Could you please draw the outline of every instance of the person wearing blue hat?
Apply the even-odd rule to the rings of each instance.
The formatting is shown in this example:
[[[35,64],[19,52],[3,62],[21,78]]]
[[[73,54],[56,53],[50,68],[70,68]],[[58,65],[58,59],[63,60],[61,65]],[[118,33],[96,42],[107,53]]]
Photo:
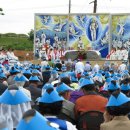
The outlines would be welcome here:
[[[71,91],[73,91],[69,86],[62,82],[61,82],[57,84],[56,89],[56,90],[59,94],[61,96],[66,100],[63,101],[63,105],[62,110],[58,117],[61,119],[67,119],[65,120],[69,121],[74,124],[75,123],[74,112],[74,103],[73,103],[69,101],[70,97]]]
[[[40,81],[38,77],[33,75],[29,78],[29,86],[25,88],[30,91],[32,100],[35,101],[39,96],[40,98],[41,94],[42,91],[39,87],[38,89],[38,84]]]
[[[130,94],[130,85],[128,84],[123,84],[125,83],[121,84],[121,92],[125,94],[127,96],[129,96]]]
[[[58,80],[58,78],[59,76],[57,71],[56,70],[52,70],[51,72],[51,76],[48,82],[50,83],[54,81]]]
[[[96,88],[92,79],[84,78],[82,82],[80,84],[80,90],[81,88],[84,94],[85,95],[81,97],[76,100],[75,105],[75,116],[77,120],[78,118],[81,114],[82,112],[82,114],[88,111],[98,111],[103,112],[105,111],[105,107],[107,103],[107,99],[101,96],[96,92]]]
[[[43,81],[43,85],[46,84],[49,80],[51,76],[51,72],[50,67],[51,66],[47,65],[45,70],[43,71],[42,72]]]
[[[59,70],[57,71],[61,71],[62,65],[61,61],[62,60],[58,59],[55,61],[54,68],[58,68]]]
[[[36,110],[32,109],[31,109],[27,111],[23,114],[23,115],[22,119],[20,121],[16,129],[17,130],[58,130],[59,126],[56,124],[50,122],[43,116],[38,112]]]
[[[128,116],[129,111],[130,113],[130,98],[129,98],[124,94],[118,91],[114,91],[116,92],[113,92],[109,99],[109,100],[106,106],[106,113],[105,111],[104,116],[105,122],[102,124],[101,125],[100,130],[129,130],[130,128],[130,122]]]
[[[31,94],[30,91],[23,87],[25,83],[25,82],[30,81],[21,73],[18,74],[14,77],[15,85],[21,90],[29,97],[31,98]]]
[[[130,95],[130,88],[129,79],[127,78],[123,80],[122,80],[120,84],[121,84],[121,88],[120,88],[122,93],[123,93],[127,96],[129,97]]]
[[[28,69],[30,68],[26,69],[23,71],[23,75],[28,79],[31,77],[32,73],[30,69]],[[25,88],[29,86],[29,81],[26,81],[23,87]]]
[[[61,109],[62,111],[62,106],[64,98],[60,96],[59,95],[57,91],[52,88],[48,88],[50,89],[47,89],[45,93],[38,99],[39,105],[39,109],[40,113],[46,117],[49,121],[55,123],[59,125],[59,129],[62,130],[76,130],[75,126],[73,126],[70,122],[60,119],[57,117],[60,113]]]
[[[42,74],[38,69],[34,69],[30,72],[32,72],[32,75],[36,76],[34,75],[38,76],[41,81],[42,81]]]
[[[109,77],[108,78],[107,77],[103,86],[100,90],[100,94],[105,97],[108,98],[109,98],[108,88],[108,84],[113,80],[111,79],[113,78]]]
[[[46,91],[46,90],[50,88],[54,88],[54,87],[51,83],[47,83],[43,86],[42,91],[42,96]]]
[[[120,87],[118,83],[114,80],[112,80],[108,85],[108,91],[110,96],[114,91],[120,91]]]
[[[20,73],[20,71],[14,67],[11,67],[10,72],[9,70],[10,74],[7,80],[9,86],[10,85],[15,84],[15,81],[13,80],[16,74]]]
[[[23,113],[28,110],[31,109],[31,102],[30,104],[31,99],[29,97],[16,87],[11,87],[13,88],[8,88],[0,97],[0,108],[1,112],[0,113],[0,117],[5,119],[7,124],[7,128],[9,128],[9,130],[11,130],[16,127],[18,123],[22,117]]]

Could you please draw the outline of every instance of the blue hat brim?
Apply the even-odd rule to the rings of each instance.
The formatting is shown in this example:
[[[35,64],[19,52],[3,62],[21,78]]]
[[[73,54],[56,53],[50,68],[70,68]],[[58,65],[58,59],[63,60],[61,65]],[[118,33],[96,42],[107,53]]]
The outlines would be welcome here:
[[[74,89],[72,89],[67,85],[64,83],[62,83],[62,84],[56,87],[56,91],[59,93],[61,93],[67,91],[72,91]]]
[[[113,95],[111,95],[107,104],[107,108],[109,106],[119,106],[130,101],[130,98],[129,98],[125,95],[122,93],[120,93],[116,99]]]
[[[50,126],[49,125],[49,121],[39,113],[37,111],[36,114],[29,122],[27,122],[23,119],[20,121],[18,125],[16,130],[56,130],[56,129]]]
[[[17,90],[16,94],[14,96],[10,93],[8,89],[0,96],[0,103],[5,104],[14,105],[21,104],[26,102],[30,102],[31,100],[29,97],[24,94],[21,90]]]
[[[54,90],[49,94],[46,92],[42,95],[43,96],[39,98],[38,102],[47,103],[53,103],[58,101],[62,101],[65,99],[63,97],[59,96],[58,92]]]

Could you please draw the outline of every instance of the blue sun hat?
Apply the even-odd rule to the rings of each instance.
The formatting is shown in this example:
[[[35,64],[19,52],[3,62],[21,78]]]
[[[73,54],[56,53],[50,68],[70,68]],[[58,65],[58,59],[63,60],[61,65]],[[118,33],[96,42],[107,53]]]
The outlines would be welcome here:
[[[120,78],[121,78],[122,75],[119,73],[117,73],[117,77]]]
[[[78,78],[74,76],[71,76],[70,80],[72,81],[70,82],[78,82]]]
[[[6,73],[0,73],[0,79],[6,78],[8,77],[4,74]]]
[[[130,90],[130,85],[126,84],[125,86],[125,84],[121,84],[121,90],[126,91]]]
[[[46,71],[47,70],[51,69],[50,65],[46,65],[48,66],[45,66]]]
[[[51,74],[57,74],[59,73],[55,70],[53,70],[52,69]]]
[[[40,70],[35,69],[34,70],[33,68],[32,73],[37,74],[41,73],[38,71]]]
[[[21,72],[20,71],[14,67],[12,67],[9,72],[12,74],[17,73]]]
[[[35,69],[40,69],[42,67],[39,65],[35,65]]]
[[[65,73],[61,73],[59,76],[60,79],[65,77],[69,77],[69,75],[66,71]]]
[[[17,130],[55,130],[57,129],[51,126],[51,122],[50,122],[43,116],[38,112],[34,110],[28,110],[28,111],[24,113],[23,117],[19,123],[16,129]],[[29,120],[26,120],[28,119],[25,119],[29,117],[33,117]]]
[[[82,73],[86,76],[89,76],[89,73],[86,71],[85,71]]]
[[[48,83],[46,83],[43,87],[42,89],[54,88],[54,86],[52,84]]]
[[[73,89],[69,87],[69,86],[64,83],[59,84],[56,88],[56,90],[59,94],[60,93],[68,91],[72,91]]]
[[[80,85],[80,89],[81,88],[87,85],[94,84],[93,80],[91,79],[85,78],[81,81]]]
[[[11,90],[7,89],[0,97],[0,105],[2,103],[3,104],[14,105],[21,104],[26,102],[30,102],[31,100],[28,96],[27,97],[25,93],[24,95],[24,92],[18,89],[17,89],[15,94],[13,94],[12,95]]]
[[[112,80],[118,81],[120,78],[116,76],[114,76],[113,75]]]
[[[29,81],[25,76],[21,74],[17,74],[14,78],[14,81],[19,82],[24,82]]]
[[[130,101],[130,97],[129,99],[125,94],[124,95],[121,91],[117,96],[111,95],[107,104],[107,107],[112,106],[119,106]]]
[[[58,101],[62,101],[65,99],[63,97],[59,96],[58,92],[52,88],[51,90],[52,90],[50,93],[46,90],[44,94],[43,93],[42,97],[38,98],[38,102],[47,103],[53,103]],[[48,90],[49,90],[49,89],[48,88]]]
[[[114,84],[111,82],[108,84],[108,90],[116,90],[120,88],[119,84],[118,83]]]
[[[112,80],[112,78],[110,77],[108,78],[106,78],[105,82],[110,83]]]
[[[111,76],[110,72],[106,71],[108,72],[105,72],[105,76],[106,78],[111,77]]]
[[[32,75],[29,79],[29,81],[40,81],[38,77],[39,76],[36,76]]]
[[[25,69],[23,72],[23,74],[27,74],[31,75],[32,74],[30,69]]]

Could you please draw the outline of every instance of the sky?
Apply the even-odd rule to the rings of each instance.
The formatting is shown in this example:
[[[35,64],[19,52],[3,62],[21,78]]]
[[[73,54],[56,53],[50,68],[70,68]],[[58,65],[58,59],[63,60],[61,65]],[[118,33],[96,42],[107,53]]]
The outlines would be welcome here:
[[[69,10],[68,8],[69,2],[69,0],[0,0],[0,8],[3,8],[3,13],[6,15],[0,15],[0,33],[6,33],[10,32],[17,33],[22,33],[26,34],[32,29],[34,29],[34,14],[36,13],[62,14],[67,14]],[[130,11],[130,7],[129,0],[97,0],[98,2],[97,9],[97,13],[129,13]],[[71,13],[93,13],[93,4],[89,4],[89,3],[94,0],[71,0]]]

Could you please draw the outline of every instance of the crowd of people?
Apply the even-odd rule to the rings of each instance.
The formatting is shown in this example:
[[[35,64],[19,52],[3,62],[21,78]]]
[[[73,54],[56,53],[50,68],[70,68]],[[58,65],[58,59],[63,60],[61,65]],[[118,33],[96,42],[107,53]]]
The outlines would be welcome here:
[[[0,129],[5,130],[39,130],[37,129],[46,130],[81,130],[78,126],[78,121],[81,115],[87,112],[92,111],[98,111],[104,114],[104,121],[100,126],[99,130],[128,130],[130,127],[129,115],[130,111],[130,79],[129,72],[127,68],[127,65],[123,62],[119,65],[115,63],[110,64],[106,61],[103,66],[99,66],[97,62],[93,67],[89,61],[85,63],[79,59],[76,61],[72,61],[70,60],[66,61],[56,60],[53,65],[50,65],[47,59],[44,58],[41,64],[37,64],[27,63],[15,64],[12,66],[5,64],[4,65],[0,64],[0,125]]]
[[[13,51],[13,49],[9,48],[10,49],[6,50],[2,48],[0,50],[0,63],[4,64],[8,62],[9,64],[9,62],[12,63],[17,63],[19,59],[18,59],[17,55],[16,57]]]
[[[35,53],[36,57],[40,58],[41,59],[44,57],[49,60],[54,60],[58,58],[56,57],[60,57],[60,58],[64,56],[64,51],[65,53],[67,43],[67,39],[65,38],[59,38],[57,34],[55,34],[53,39],[54,43],[51,43],[50,39],[47,38],[46,34],[42,32],[41,36],[39,38],[37,35],[35,42],[35,48],[36,52]]]

